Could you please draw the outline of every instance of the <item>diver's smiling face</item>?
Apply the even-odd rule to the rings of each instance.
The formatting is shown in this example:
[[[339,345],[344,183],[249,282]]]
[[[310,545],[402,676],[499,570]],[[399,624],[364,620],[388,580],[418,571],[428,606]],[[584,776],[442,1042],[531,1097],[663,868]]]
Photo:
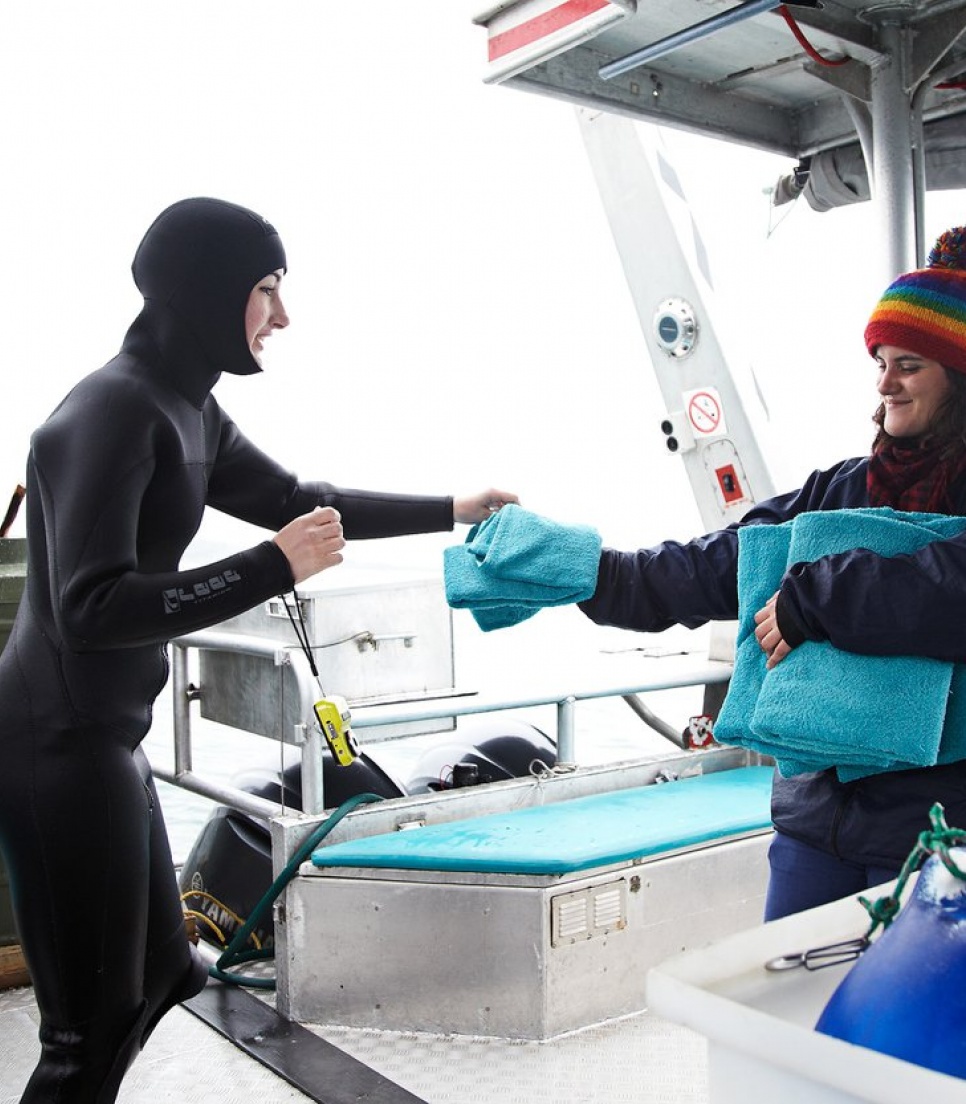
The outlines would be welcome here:
[[[290,322],[281,299],[280,284],[284,273],[284,269],[279,269],[258,281],[250,293],[246,307],[245,318],[246,341],[254,359],[260,365],[265,340],[274,330],[286,327]]]

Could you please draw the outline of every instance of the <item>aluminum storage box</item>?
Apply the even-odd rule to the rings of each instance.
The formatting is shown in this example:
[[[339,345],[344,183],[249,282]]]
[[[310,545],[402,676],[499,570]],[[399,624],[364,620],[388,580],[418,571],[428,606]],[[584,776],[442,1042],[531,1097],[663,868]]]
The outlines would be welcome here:
[[[296,880],[287,907],[288,940],[301,951],[288,967],[284,1014],[296,1020],[370,1029],[464,1034],[540,1040],[644,1009],[647,970],[681,949],[703,946],[722,933],[749,927],[762,916],[769,836],[761,835],[641,862],[563,877],[351,869],[311,873]],[[748,893],[735,900],[734,886],[748,885]]]
[[[320,846],[288,887],[283,911],[276,914],[279,1011],[290,1019],[358,1028],[542,1039],[643,1010],[646,970],[667,957],[755,923],[762,914],[767,873],[771,768],[756,766],[558,800],[537,780],[504,790],[506,809],[464,818],[452,803],[386,803],[398,828]]]
[[[409,579],[402,581],[350,583],[297,591],[301,619],[318,668],[324,693],[342,695],[352,705],[447,696],[454,692],[454,658],[452,620],[441,578]],[[298,698],[293,670],[270,659],[224,651],[202,650],[199,655],[202,717],[240,729],[289,741],[298,721]],[[298,619],[292,594],[271,601],[217,626],[225,633],[277,641],[281,649],[300,649],[289,611]],[[361,741],[452,729],[456,722],[444,719],[356,730]]]

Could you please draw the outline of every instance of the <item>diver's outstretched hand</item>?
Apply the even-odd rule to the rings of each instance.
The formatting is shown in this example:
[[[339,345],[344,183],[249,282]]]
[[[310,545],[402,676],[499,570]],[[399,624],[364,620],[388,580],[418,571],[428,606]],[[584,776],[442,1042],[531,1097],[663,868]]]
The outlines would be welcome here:
[[[274,540],[288,560],[296,585],[321,571],[341,563],[343,559],[341,551],[346,545],[339,512],[331,507],[316,507],[312,512],[296,518],[276,534]]]
[[[471,525],[480,523],[508,503],[519,504],[519,498],[512,493],[491,488],[472,496],[459,498],[454,498],[454,522]]]

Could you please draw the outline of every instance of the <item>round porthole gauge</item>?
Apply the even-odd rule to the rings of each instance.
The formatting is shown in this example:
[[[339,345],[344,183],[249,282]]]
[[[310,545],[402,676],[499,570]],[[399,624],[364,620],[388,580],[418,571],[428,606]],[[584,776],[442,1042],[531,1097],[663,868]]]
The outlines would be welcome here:
[[[697,325],[693,310],[685,300],[678,298],[668,298],[659,305],[655,314],[653,326],[656,339],[661,348],[672,357],[680,359],[688,355],[692,350],[697,338]]]

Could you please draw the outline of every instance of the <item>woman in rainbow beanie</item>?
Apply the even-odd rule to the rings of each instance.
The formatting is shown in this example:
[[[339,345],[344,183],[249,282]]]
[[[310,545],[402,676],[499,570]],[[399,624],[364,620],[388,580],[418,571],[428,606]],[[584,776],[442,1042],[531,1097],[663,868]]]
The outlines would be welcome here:
[[[594,622],[653,633],[678,623],[692,628],[710,621],[738,618],[738,531],[749,525],[780,525],[808,512],[874,507],[953,516],[966,515],[966,226],[942,234],[923,268],[897,277],[875,306],[865,332],[866,346],[878,365],[876,431],[869,456],[845,460],[828,470],[814,472],[800,489],[758,504],[737,524],[683,544],[672,542],[634,552],[603,549],[594,596],[579,606]],[[775,776],[771,813],[776,833],[771,849],[766,919],[773,919],[854,894],[895,878],[928,822],[932,804],[943,803],[948,824],[966,825],[966,760],[914,769],[888,770],[843,782],[834,768]],[[926,657],[956,665],[966,661],[966,535],[934,541],[913,554],[884,556],[861,547],[792,565],[769,601],[754,615],[755,636],[771,670],[805,641],[827,642],[843,651],[867,656]],[[870,716],[867,724],[874,727],[883,718]]]

